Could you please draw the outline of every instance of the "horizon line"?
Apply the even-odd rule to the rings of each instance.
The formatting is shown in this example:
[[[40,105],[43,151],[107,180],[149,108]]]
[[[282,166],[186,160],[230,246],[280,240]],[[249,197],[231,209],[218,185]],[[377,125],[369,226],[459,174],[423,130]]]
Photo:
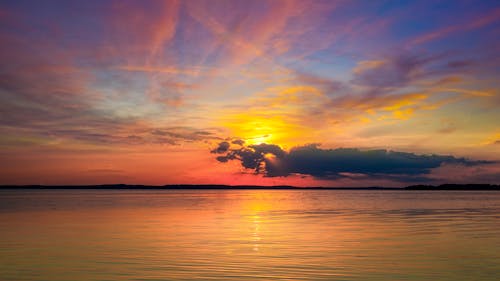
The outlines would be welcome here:
[[[180,190],[182,189],[187,190],[191,189],[196,190],[204,189],[209,190],[228,190],[232,189],[237,190],[302,190],[306,189],[313,190],[500,190],[500,185],[496,184],[470,183],[468,184],[451,184],[451,183],[436,185],[412,185],[401,187],[388,187],[380,186],[358,187],[336,187],[314,186],[303,187],[287,185],[273,185],[269,186],[257,185],[235,185],[213,184],[177,184],[155,185],[129,184],[121,184],[108,184],[86,185],[0,185],[0,189],[107,189],[138,190],[143,189]]]

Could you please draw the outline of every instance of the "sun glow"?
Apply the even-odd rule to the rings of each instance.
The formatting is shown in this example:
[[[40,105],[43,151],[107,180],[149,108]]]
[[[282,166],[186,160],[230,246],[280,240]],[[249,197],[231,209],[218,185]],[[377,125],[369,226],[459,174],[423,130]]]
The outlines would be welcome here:
[[[272,143],[272,135],[270,134],[266,134],[266,135],[251,137],[252,138],[247,138],[245,139],[246,143],[251,144],[251,145],[254,144],[268,143]]]
[[[273,143],[289,147],[305,141],[304,136],[310,136],[310,129],[299,125],[297,122],[287,122],[283,116],[272,114],[267,114],[248,112],[228,115],[224,117],[224,126],[229,129],[233,137],[245,140],[246,144],[254,145],[264,143],[272,144]]]

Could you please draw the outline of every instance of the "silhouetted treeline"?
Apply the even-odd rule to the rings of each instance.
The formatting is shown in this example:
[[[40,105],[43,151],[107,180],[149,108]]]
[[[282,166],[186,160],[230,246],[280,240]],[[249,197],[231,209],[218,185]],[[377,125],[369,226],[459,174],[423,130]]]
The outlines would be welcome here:
[[[170,185],[157,186],[145,185],[110,184],[105,184],[103,185],[58,185],[54,186],[42,185],[19,185],[15,186],[11,185],[6,185],[0,186],[0,188],[9,189],[121,189],[125,190],[130,189],[159,189],[166,190],[173,189],[171,190],[188,189],[257,189],[280,190],[291,190],[295,189],[299,190],[310,189],[316,190],[321,189],[338,189],[342,190],[347,189],[365,190],[384,189],[393,189],[395,188],[375,187],[300,187],[283,185],[273,186],[242,185],[192,185],[188,184]]]
[[[101,185],[1,185],[0,189],[120,189],[125,190],[129,189],[133,190],[144,189],[168,190],[191,189],[257,189],[280,190],[303,190],[307,189],[312,190],[317,190],[321,189],[326,190],[500,190],[500,185],[480,184],[445,184],[437,186],[427,185],[415,185],[402,188],[376,187],[299,187],[283,185],[275,186],[238,185],[191,185],[187,184],[155,186],[149,185],[108,184]]]
[[[187,184],[154,186],[156,185],[139,185],[117,184],[105,184],[101,185],[6,185],[0,186],[0,188],[42,189],[294,189],[300,187],[286,186],[264,186],[242,185],[233,186],[229,185],[193,185]]]

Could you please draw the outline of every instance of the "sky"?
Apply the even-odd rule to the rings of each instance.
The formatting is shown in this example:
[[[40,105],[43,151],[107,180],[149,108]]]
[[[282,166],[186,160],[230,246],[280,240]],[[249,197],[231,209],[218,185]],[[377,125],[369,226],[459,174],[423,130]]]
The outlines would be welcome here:
[[[118,183],[155,185],[172,184],[233,184],[316,186],[402,186],[418,184],[463,183],[500,183],[500,3],[496,1],[278,1],[152,1],[50,1],[2,1],[0,6],[0,184],[107,184]]]

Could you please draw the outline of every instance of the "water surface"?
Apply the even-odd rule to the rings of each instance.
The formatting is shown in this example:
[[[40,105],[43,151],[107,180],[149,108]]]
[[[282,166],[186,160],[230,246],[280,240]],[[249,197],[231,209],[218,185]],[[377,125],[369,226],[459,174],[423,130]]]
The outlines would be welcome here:
[[[295,280],[496,280],[500,274],[500,191],[477,191],[308,190],[19,190],[0,190],[0,280]]]

